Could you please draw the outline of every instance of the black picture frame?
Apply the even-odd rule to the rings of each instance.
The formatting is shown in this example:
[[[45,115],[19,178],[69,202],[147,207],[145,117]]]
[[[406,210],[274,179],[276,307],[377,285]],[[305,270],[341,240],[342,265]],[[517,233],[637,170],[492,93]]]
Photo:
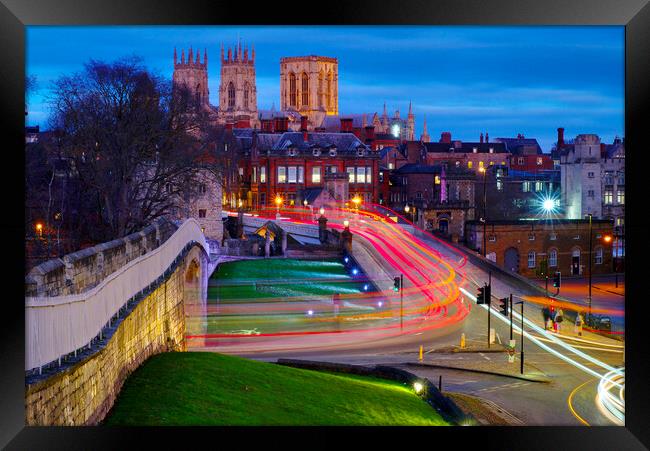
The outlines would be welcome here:
[[[5,248],[3,278],[4,298],[0,331],[0,417],[0,445],[12,449],[109,449],[134,447],[142,438],[171,447],[176,439],[187,446],[198,437],[215,446],[264,446],[268,444],[314,446],[316,437],[319,446],[338,446],[343,444],[337,436],[342,431],[346,443],[388,443],[388,434],[398,436],[398,447],[422,441],[424,446],[445,446],[445,438],[464,448],[469,439],[482,449],[550,449],[629,450],[650,447],[649,343],[644,326],[648,316],[647,301],[642,294],[644,263],[650,253],[648,234],[650,227],[644,207],[645,195],[644,173],[649,167],[650,152],[646,136],[650,83],[650,9],[647,0],[491,0],[390,1],[385,0],[342,2],[277,2],[255,3],[189,0],[181,1],[101,0],[0,0],[0,32],[2,36],[0,76],[3,134],[3,212],[1,221]],[[626,426],[593,428],[573,427],[470,428],[423,428],[414,430],[371,428],[335,428],[335,432],[300,430],[281,428],[262,428],[255,434],[244,428],[92,428],[60,427],[40,428],[24,426],[24,272],[24,204],[18,188],[23,185],[25,33],[26,25],[74,25],[141,24],[254,25],[258,24],[425,25],[624,25],[626,50],[625,101],[625,135],[628,161],[626,171],[628,207],[626,211],[626,369],[627,377]],[[236,438],[238,444],[225,444]]]

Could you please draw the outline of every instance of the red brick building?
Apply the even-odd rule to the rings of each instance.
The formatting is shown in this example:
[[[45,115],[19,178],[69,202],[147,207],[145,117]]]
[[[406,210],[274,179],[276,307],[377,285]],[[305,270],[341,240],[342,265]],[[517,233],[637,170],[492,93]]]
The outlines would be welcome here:
[[[488,221],[486,225],[486,257],[506,269],[512,270],[527,277],[540,277],[544,274],[553,274],[559,270],[563,276],[587,276],[589,264],[589,220],[584,219],[574,220],[557,220]],[[608,220],[594,220],[592,222],[592,274],[612,273],[612,246],[613,222]],[[465,225],[467,246],[478,251],[483,247],[483,236],[484,224],[478,221],[468,221]]]
[[[508,164],[511,169],[535,173],[539,171],[552,170],[554,165],[551,154],[544,154],[536,139],[526,138],[519,133],[516,138],[496,138],[495,142],[503,143],[510,154]]]
[[[325,132],[308,132],[305,127],[303,131],[297,132],[282,131],[278,133],[252,132],[250,167],[250,185],[249,206],[254,209],[275,206],[275,199],[278,195],[286,206],[301,205],[305,198],[313,196],[313,189],[335,190],[326,183],[341,183],[336,177],[327,177],[328,173],[347,174],[347,190],[336,189],[335,197],[342,197],[341,192],[347,192],[347,199],[337,198],[337,201],[345,202],[358,195],[365,202],[378,202],[379,194],[379,154],[350,132],[333,133]],[[280,125],[279,130],[287,129]]]

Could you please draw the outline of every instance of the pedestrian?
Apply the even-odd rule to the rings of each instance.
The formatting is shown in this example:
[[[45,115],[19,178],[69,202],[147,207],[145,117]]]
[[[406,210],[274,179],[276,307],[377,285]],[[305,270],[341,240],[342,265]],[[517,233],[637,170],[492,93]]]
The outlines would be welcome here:
[[[556,314],[555,307],[551,305],[550,310],[550,321],[552,321],[552,325],[553,331],[557,332],[557,323],[555,322],[555,318]]]
[[[563,320],[563,312],[561,308],[559,309],[558,309],[555,317],[556,331],[556,332],[560,333],[561,328],[560,324]]]
[[[578,312],[576,316],[574,331],[578,336],[582,336],[583,319],[580,312]]]
[[[544,306],[542,309],[542,312],[544,324],[544,329],[547,330],[551,314],[548,306]]]

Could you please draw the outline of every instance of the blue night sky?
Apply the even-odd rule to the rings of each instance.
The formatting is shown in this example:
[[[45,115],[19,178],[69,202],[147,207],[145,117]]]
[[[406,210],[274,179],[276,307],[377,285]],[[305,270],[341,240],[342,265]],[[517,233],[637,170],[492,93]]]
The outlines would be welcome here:
[[[256,68],[259,109],[279,108],[280,74],[279,61],[282,56],[322,55],[339,58],[339,110],[341,114],[382,112],[384,100],[391,116],[397,108],[405,118],[411,99],[416,117],[416,136],[420,136],[424,114],[431,139],[437,141],[442,131],[450,131],[454,139],[477,141],[481,132],[487,131],[491,138],[515,136],[519,133],[538,140],[546,153],[556,140],[557,127],[565,127],[565,140],[582,133],[596,133],[609,144],[616,135],[624,137],[624,28],[615,26],[570,27],[400,26],[345,26],[295,27],[265,26],[125,26],[81,27],[29,26],[27,30],[27,74],[37,76],[37,91],[30,95],[28,124],[47,128],[48,107],[47,100],[50,83],[61,75],[80,71],[90,58],[111,61],[124,56],[139,55],[149,69],[171,79],[174,47],[180,48],[208,49],[210,101],[214,106],[218,104],[220,44],[235,45],[239,36],[244,44],[253,43],[256,51]]]

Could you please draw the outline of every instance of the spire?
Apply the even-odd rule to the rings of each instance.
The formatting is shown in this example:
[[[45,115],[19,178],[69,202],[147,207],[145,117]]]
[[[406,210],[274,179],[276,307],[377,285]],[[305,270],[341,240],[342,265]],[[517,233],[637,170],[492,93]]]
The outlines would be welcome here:
[[[241,38],[239,38],[238,47],[238,60],[241,61],[242,59],[242,51],[241,42]]]
[[[208,49],[204,48],[204,65],[207,69],[208,58],[207,54],[207,50]]]
[[[400,118],[399,110],[398,108],[395,112],[395,116],[394,117],[398,119]]]
[[[365,113],[364,113],[362,117],[362,127],[364,127],[364,129],[367,125],[367,117]]]
[[[387,113],[386,102],[384,102],[383,112],[383,116],[387,116]]]
[[[177,62],[177,51],[175,46],[174,48],[174,66],[176,66]]]
[[[222,41],[221,43],[221,60],[223,63],[224,59],[224,46]]]
[[[196,61],[195,61],[198,66],[200,63],[200,52],[201,51],[197,50],[196,55]]]
[[[184,64],[185,62],[185,54],[184,49],[182,49],[181,60],[181,64]]]
[[[192,47],[190,47],[188,55],[188,64],[191,64],[193,61],[193,52]]]
[[[413,115],[412,110],[412,104],[410,100],[409,105],[409,110],[408,115],[411,116]]]
[[[248,60],[248,49],[246,46],[244,49],[244,61],[247,62]]]

